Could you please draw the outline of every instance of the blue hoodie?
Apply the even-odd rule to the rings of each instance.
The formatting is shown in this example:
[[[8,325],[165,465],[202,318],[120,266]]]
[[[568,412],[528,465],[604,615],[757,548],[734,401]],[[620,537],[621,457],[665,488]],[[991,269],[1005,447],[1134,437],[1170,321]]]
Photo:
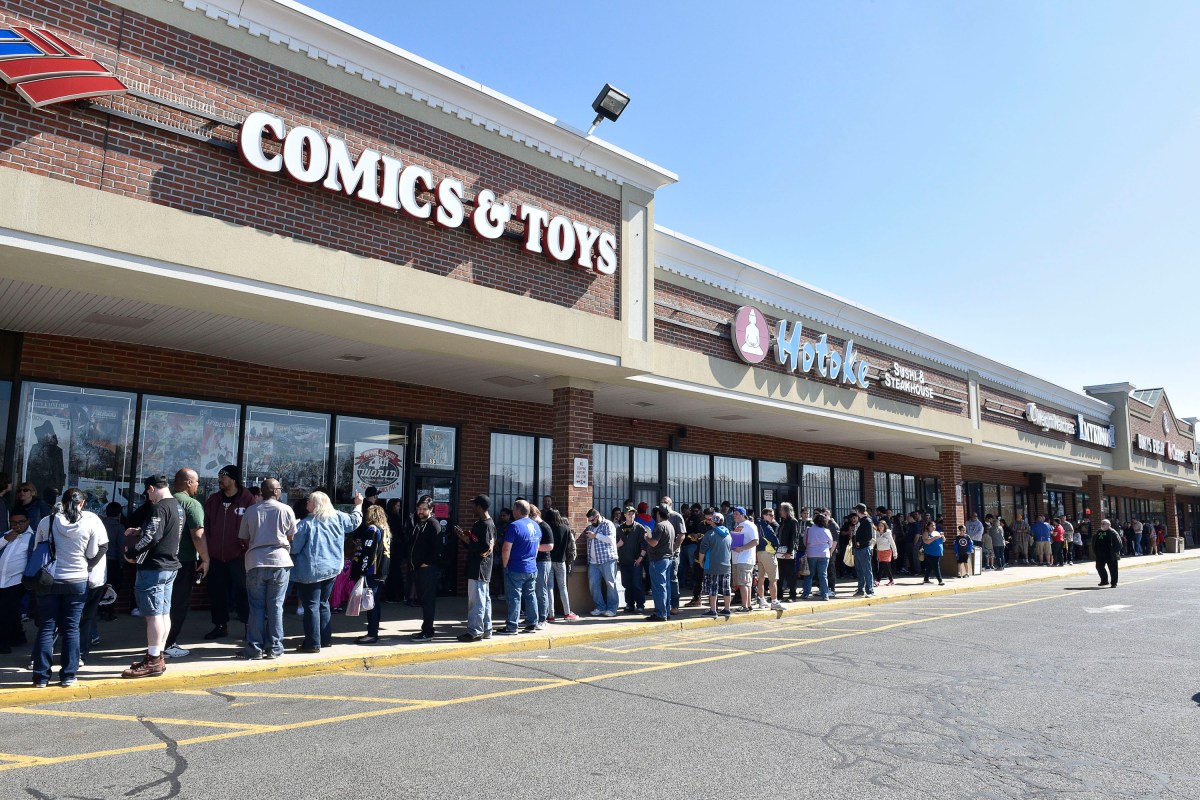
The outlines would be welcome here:
[[[730,532],[723,524],[707,530],[700,544],[700,550],[703,555],[703,561],[706,574],[720,575],[731,573],[731,559],[732,537]]]

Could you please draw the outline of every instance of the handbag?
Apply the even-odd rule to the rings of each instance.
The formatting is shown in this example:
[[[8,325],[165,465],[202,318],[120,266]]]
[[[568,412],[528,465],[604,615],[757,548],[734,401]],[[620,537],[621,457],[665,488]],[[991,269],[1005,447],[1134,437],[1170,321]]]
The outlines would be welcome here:
[[[345,612],[345,616],[352,617],[356,617],[360,615],[363,609],[363,596],[365,588],[365,578],[360,577],[354,585],[346,605]]]
[[[364,583],[363,592],[361,599],[361,611],[366,612],[372,611],[375,607],[375,596],[373,591],[368,587]]]
[[[812,574],[807,555],[801,557],[799,563],[798,574],[803,577]]]
[[[56,553],[53,537],[54,515],[51,514],[48,528],[49,536],[47,540],[37,544],[30,555],[22,576],[22,586],[29,591],[42,594],[46,593],[53,585],[54,581],[53,571],[56,560]]]
[[[844,552],[843,561],[844,565],[848,567],[854,567],[854,552],[853,551],[852,544],[848,544]]]
[[[918,561],[923,562],[925,559],[925,553],[923,547],[918,551]]]

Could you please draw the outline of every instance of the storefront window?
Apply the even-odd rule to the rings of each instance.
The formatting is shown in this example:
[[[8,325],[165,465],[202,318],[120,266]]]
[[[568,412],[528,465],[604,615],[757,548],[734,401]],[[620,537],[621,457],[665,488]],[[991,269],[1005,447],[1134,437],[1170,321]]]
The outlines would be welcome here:
[[[544,497],[553,494],[553,438],[538,438],[538,490],[535,502],[540,506]],[[553,498],[560,504],[565,501],[566,497],[561,498]]]
[[[250,406],[246,412],[245,436],[243,442],[243,480],[248,485],[255,485],[269,477],[279,480],[283,488],[282,502],[288,503],[326,485],[329,449],[330,415]]]
[[[416,440],[417,444],[416,465],[423,469],[455,470],[455,452],[456,430],[450,427],[423,424],[418,426]]]
[[[88,495],[88,510],[101,511],[111,500],[129,504],[128,460],[132,436],[135,396],[129,393],[33,383],[23,385],[19,419],[16,461],[19,480],[32,482],[41,498],[51,505],[58,500],[56,496],[68,487],[78,487]]]
[[[1000,515],[1000,496],[998,484],[983,484],[982,499],[982,512],[979,519],[985,518],[988,514],[995,516]]]
[[[140,477],[153,474],[173,475],[181,468],[192,468],[198,473],[200,485],[198,496],[205,497],[217,490],[217,474],[227,464],[237,464],[237,447],[240,423],[240,407],[229,404],[145,395],[142,400],[137,466],[134,475]]]
[[[833,508],[833,503],[830,468],[804,465],[802,469],[803,499],[802,504],[808,507],[814,511],[819,508]]]
[[[705,505],[711,503],[710,478],[710,459],[708,455],[689,453],[667,452],[667,493],[672,499],[676,508],[686,504],[698,503]],[[733,499],[721,497],[717,501],[728,499]]]
[[[637,503],[646,502],[650,505],[654,505],[660,497],[660,479],[659,450],[644,448],[634,448],[633,455],[634,459],[633,492],[632,499]]]
[[[408,440],[408,425],[385,420],[339,416],[336,421],[335,456],[335,486],[334,503],[340,505],[351,505],[355,492],[364,493],[369,486],[377,489],[382,502],[392,498],[404,498],[405,470]]]
[[[630,495],[629,450],[627,446],[596,443],[593,446],[593,500],[595,508],[604,516],[609,516],[613,507],[621,506]]]
[[[782,462],[764,461],[758,461],[758,478],[760,483],[790,484],[788,464]]]
[[[0,382],[0,464],[6,463],[6,446],[8,439],[8,425],[13,386],[11,381],[4,380]]]
[[[491,447],[489,481],[489,492],[495,516],[503,508],[511,508],[513,501],[519,497],[529,500],[533,496],[535,471],[535,437],[492,432],[491,437]]]
[[[862,487],[860,470],[855,469],[835,468],[833,472],[834,504],[834,512],[838,520],[852,511],[855,505],[861,502]]]
[[[714,494],[723,501],[728,499],[732,505],[748,507],[753,505],[751,473],[752,465],[751,460],[718,456],[713,458],[714,472]]]

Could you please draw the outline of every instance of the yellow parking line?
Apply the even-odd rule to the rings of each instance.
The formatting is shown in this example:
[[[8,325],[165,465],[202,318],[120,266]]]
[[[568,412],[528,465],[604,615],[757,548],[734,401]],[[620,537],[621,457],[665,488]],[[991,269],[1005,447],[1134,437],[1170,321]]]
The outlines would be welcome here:
[[[640,661],[609,659],[557,659],[532,657],[514,658],[499,656],[491,660],[502,663],[519,662],[542,663],[571,663],[588,664],[592,663],[605,664],[648,665],[660,665],[674,662],[652,661]]]
[[[373,677],[397,679],[457,680],[503,681],[512,682],[521,682],[540,683],[557,680],[550,678],[535,678],[513,677],[482,675],[426,675],[385,673],[372,671],[357,673],[345,673],[345,676],[354,677]]]
[[[132,715],[109,714],[96,712],[67,711],[29,707],[12,707],[0,709],[2,713],[45,716],[98,719],[127,722],[149,722],[154,724],[210,727],[261,732],[273,731],[277,726],[251,723],[240,723],[153,717],[143,717]]]
[[[428,701],[422,699],[364,696],[301,694],[259,692],[248,692],[222,689],[220,694],[230,695],[238,697],[255,697],[260,698],[352,702],[366,702],[399,704],[410,703],[423,703]],[[173,694],[178,694],[198,696],[212,696],[212,692],[203,690],[175,690]]]

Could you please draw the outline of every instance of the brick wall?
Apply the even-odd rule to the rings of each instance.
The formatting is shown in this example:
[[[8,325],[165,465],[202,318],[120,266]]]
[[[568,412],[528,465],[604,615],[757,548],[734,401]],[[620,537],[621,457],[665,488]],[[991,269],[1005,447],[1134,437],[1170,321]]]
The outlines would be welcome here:
[[[740,363],[732,344],[729,323],[741,303],[735,298],[724,300],[660,280],[655,283],[655,341],[713,357]],[[963,378],[890,356],[855,340],[855,351],[873,367],[869,394],[959,416],[969,416],[967,383]],[[933,399],[921,398],[885,387],[879,377],[880,370],[887,371],[893,362],[923,371],[927,383],[936,384]],[[831,329],[815,325],[801,318],[787,317],[789,324],[799,322],[803,325],[801,343],[815,343],[823,333],[832,347],[843,348],[847,340]],[[754,368],[792,375],[769,356]],[[808,373],[794,373],[797,377],[828,385],[839,385],[837,381],[821,377],[815,370]],[[764,310],[765,321],[773,337],[779,319]],[[946,398],[959,398],[961,403]]]
[[[602,275],[526,252],[516,237],[482,242],[465,226],[450,230],[313,186],[297,184],[282,174],[260,174],[244,164],[236,152],[68,104],[35,111],[10,88],[0,86],[0,165],[115,193],[316,244],[608,317],[619,316],[619,275]],[[469,197],[488,187],[513,204],[526,201],[619,235],[619,201],[402,115],[246,55],[104,2],[14,0],[0,9],[0,25],[37,25],[65,35],[75,47],[114,67],[118,77],[157,96],[170,95],[237,122],[256,109],[278,114],[291,126],[306,124],[346,140],[353,156],[367,146],[430,169],[437,178],[451,176],[463,180]],[[201,116],[128,97],[97,102],[232,142],[236,129],[210,123]],[[523,223],[511,223],[512,233],[523,231]]]
[[[986,384],[981,383],[979,388],[981,419],[990,423],[1010,428],[1045,439],[1084,447],[1106,453],[1113,453],[1111,448],[1085,442],[1074,435],[1052,430],[1044,431],[1024,417],[1027,403],[1031,400]],[[1076,414],[1052,407],[1040,401],[1035,401],[1039,409],[1076,421]],[[1087,420],[1099,423],[1098,418],[1084,416]]]

